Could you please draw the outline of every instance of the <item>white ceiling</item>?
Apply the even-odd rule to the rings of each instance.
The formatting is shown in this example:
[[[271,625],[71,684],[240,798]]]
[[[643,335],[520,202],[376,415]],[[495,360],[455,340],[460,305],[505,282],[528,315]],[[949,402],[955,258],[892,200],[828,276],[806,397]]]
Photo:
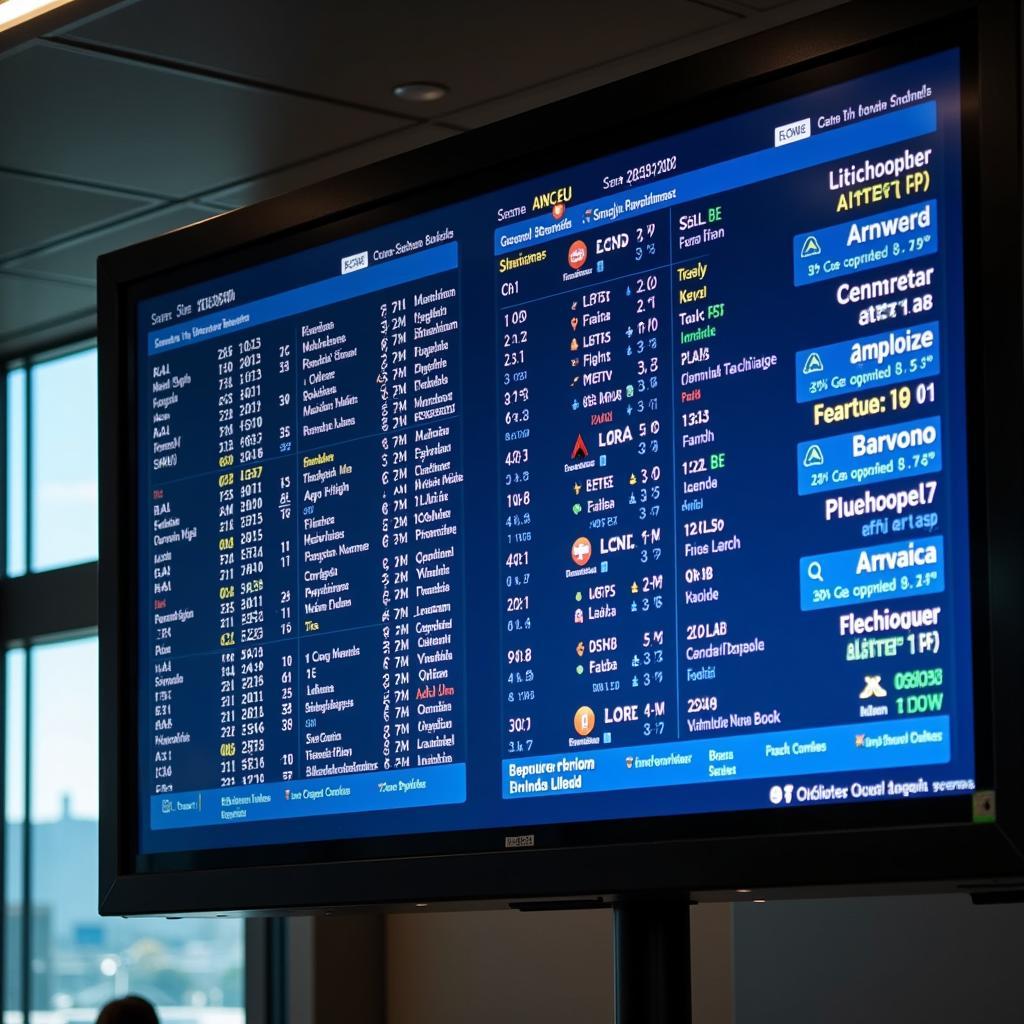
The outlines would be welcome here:
[[[98,254],[419,146],[840,2],[836,0],[655,0],[590,0],[586,3],[520,0],[512,7],[473,0],[352,4],[328,0],[127,0],[0,54],[0,348],[70,338],[93,328],[95,259]],[[395,83],[441,81],[452,90],[441,103],[416,105],[392,97]]]

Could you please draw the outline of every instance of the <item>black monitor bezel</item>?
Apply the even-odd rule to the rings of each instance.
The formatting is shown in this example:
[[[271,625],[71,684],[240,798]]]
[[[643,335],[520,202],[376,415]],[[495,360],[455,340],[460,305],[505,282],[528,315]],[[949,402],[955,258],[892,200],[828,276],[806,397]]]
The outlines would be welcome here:
[[[1004,472],[1021,455],[1020,430],[1009,413],[1024,381],[1020,353],[996,353],[980,342],[997,325],[1004,336],[1020,338],[1020,244],[1000,230],[1020,208],[1018,29],[1015,3],[952,1],[923,5],[856,4],[720,48],[468,135],[101,257],[98,268],[101,426],[100,664],[101,668],[101,913],[245,912],[417,901],[468,901],[681,888],[692,890],[806,885],[915,884],[1023,876],[1020,767],[1010,753],[1023,706],[1013,684],[1013,618],[1021,609],[1021,543],[1007,510],[1021,507],[1021,476]],[[675,117],[670,132],[685,129],[950,45],[961,46],[964,59],[964,212],[970,421],[983,424],[969,437],[978,789],[1000,791],[996,824],[972,824],[972,797],[693,815],[337,841],[139,856],[136,751],[136,500],[134,307],[139,298],[351,233],[665,134],[665,119]],[[505,849],[506,834],[532,835],[532,848]],[[627,115],[642,101],[648,114],[642,122]],[[451,165],[465,168],[456,179],[444,173]],[[557,147],[537,144],[548,137],[561,137]]]

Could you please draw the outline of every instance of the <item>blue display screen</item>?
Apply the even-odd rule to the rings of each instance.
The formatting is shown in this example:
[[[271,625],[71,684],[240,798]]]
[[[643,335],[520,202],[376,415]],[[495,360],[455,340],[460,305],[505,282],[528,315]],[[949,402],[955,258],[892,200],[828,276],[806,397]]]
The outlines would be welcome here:
[[[959,54],[949,50],[690,130],[573,166],[147,299],[138,303],[140,850],[145,853],[917,798],[974,789]]]

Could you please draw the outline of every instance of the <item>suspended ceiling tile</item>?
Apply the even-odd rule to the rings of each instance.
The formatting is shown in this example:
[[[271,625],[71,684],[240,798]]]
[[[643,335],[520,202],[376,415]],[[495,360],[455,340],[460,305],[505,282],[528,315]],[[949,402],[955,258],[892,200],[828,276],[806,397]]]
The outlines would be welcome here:
[[[311,158],[401,127],[408,121],[329,103],[255,89],[70,49],[52,43],[40,42],[0,60],[0,95],[3,106],[3,129],[0,133],[0,167],[170,197],[186,197],[252,177],[292,161]]]
[[[149,208],[155,201],[119,193],[0,171],[0,261],[20,252],[38,248],[56,239],[86,230]]]
[[[100,230],[69,243],[59,244],[45,250],[8,262],[3,268],[50,277],[71,283],[93,284],[95,280],[95,265],[98,256],[215,215],[221,212],[198,204],[180,204],[144,215],[104,230]]]
[[[590,0],[579,18],[547,0],[520,0],[512,8],[474,0],[447,0],[443,3],[343,3],[336,0],[216,0],[142,0],[94,19],[68,37],[226,72],[243,77],[418,117],[426,117],[493,98],[732,20],[734,15],[686,0],[633,0],[626,10],[620,0]],[[395,99],[390,91],[397,84],[412,81],[445,82],[452,94],[440,103],[412,104]]]
[[[452,129],[429,125],[421,125],[311,161],[202,197],[204,202],[230,209],[254,203],[328,178],[400,153],[406,152],[460,133]]]
[[[26,334],[41,325],[89,313],[95,308],[95,290],[90,287],[59,282],[47,281],[0,272],[0,339]]]
[[[562,76],[486,102],[472,104],[445,114],[445,122],[464,129],[473,129],[622,79],[752,35],[795,19],[846,3],[849,0],[794,0],[777,5],[771,0],[754,0],[744,5],[736,0],[726,0],[738,12],[746,9],[746,16],[726,18],[719,23],[691,34],[665,33],[656,45],[628,53],[579,70],[563,69]],[[763,4],[763,10],[753,10],[755,4]]]

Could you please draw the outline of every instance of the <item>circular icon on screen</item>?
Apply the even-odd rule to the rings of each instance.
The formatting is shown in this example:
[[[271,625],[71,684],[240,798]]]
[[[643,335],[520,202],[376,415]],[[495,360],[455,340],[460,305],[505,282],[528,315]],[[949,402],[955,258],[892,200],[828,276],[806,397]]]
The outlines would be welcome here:
[[[772,804],[780,804],[783,799],[783,791],[781,786],[777,785],[773,785],[770,790],[769,797]]]
[[[568,252],[568,262],[570,267],[575,270],[583,267],[586,262],[588,255],[588,249],[586,243],[581,240],[576,240],[571,245]]]
[[[578,735],[582,737],[588,736],[593,730],[596,724],[595,713],[591,707],[583,706],[576,711],[574,718],[574,727]]]
[[[592,545],[588,538],[584,537],[579,537],[573,543],[571,550],[571,557],[575,564],[581,567],[586,566],[590,559],[592,554]]]

